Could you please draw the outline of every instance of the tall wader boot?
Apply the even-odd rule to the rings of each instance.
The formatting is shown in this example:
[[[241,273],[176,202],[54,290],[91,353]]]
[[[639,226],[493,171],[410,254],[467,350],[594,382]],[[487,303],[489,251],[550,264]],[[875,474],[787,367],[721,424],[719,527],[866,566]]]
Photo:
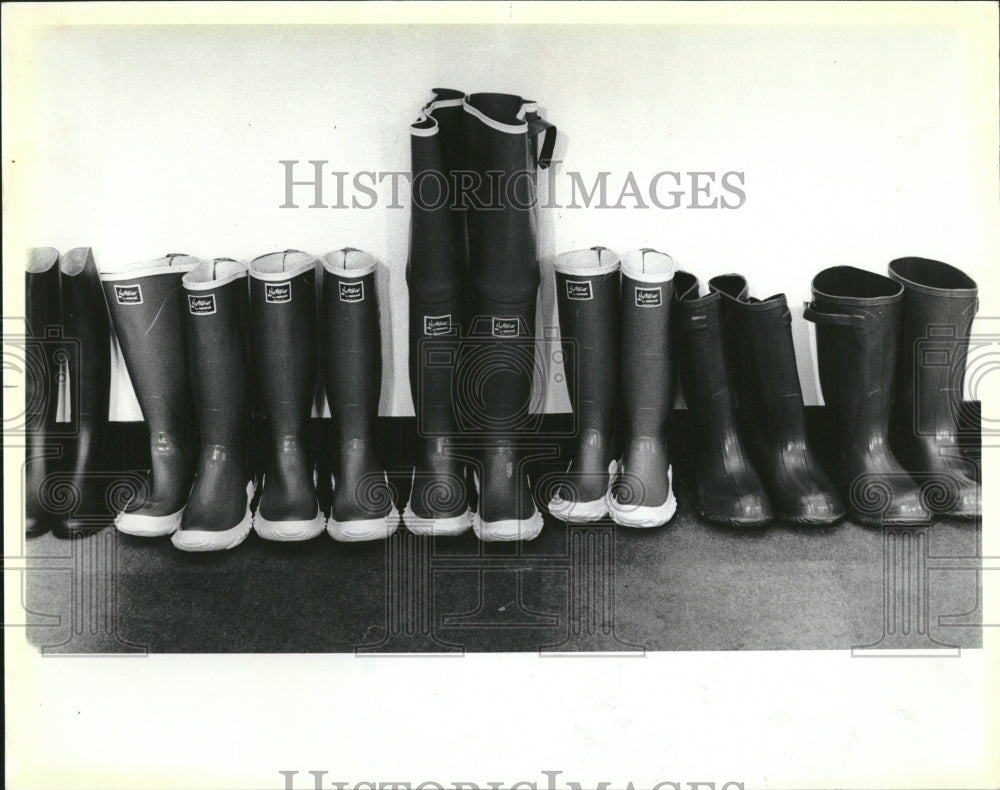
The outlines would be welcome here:
[[[187,314],[188,363],[200,440],[197,470],[180,529],[172,537],[173,546],[186,551],[211,551],[231,549],[243,542],[251,530],[253,519],[251,505],[255,490],[248,464],[249,400],[249,368],[248,359],[249,317],[248,270],[244,264],[227,258],[202,262],[183,277]]]
[[[298,541],[312,539],[324,530],[324,521],[317,498],[309,426],[317,375],[316,258],[303,252],[291,250],[258,257],[250,263],[251,344],[258,405],[266,423],[266,454],[261,496],[254,522],[254,529],[262,538],[278,541]]]
[[[722,307],[726,346],[736,385],[741,434],[754,467],[764,484],[775,510],[775,519],[794,525],[829,525],[845,517],[846,511],[833,485],[813,454],[806,435],[805,414],[791,330],[791,318],[785,295],[779,294],[762,301],[750,297],[746,278],[730,273],[709,280],[709,289],[723,294]]]
[[[694,507],[701,517],[710,522],[738,528],[756,528],[768,524],[774,517],[773,506],[743,444],[738,427],[732,373],[729,367],[724,343],[721,308],[722,295],[717,292],[699,297],[699,282],[688,272],[677,272],[674,279],[676,301],[674,327],[675,336],[679,343],[682,387],[692,422],[691,441],[693,460]]]
[[[434,98],[424,109],[420,119],[411,126],[412,200],[407,279],[409,298],[409,376],[418,433],[418,448],[410,496],[402,517],[408,529],[416,534],[459,535],[472,526],[463,463],[452,444],[459,432],[453,402],[455,364],[435,364],[436,357],[455,359],[466,319],[465,274],[468,261],[465,213],[458,204],[454,185],[462,162],[463,92],[435,88]]]
[[[324,255],[320,328],[324,382],[336,434],[333,464],[333,500],[327,526],[328,533],[338,541],[363,541],[387,538],[397,529],[399,521],[378,448],[377,421],[382,369],[379,307],[375,279],[376,259],[365,252],[348,248]]]
[[[24,419],[26,442],[24,475],[25,483],[25,532],[28,537],[42,534],[53,528],[60,520],[52,499],[50,476],[61,467],[62,443],[56,437],[56,428],[60,349],[64,349],[61,312],[59,252],[47,247],[31,249],[26,263],[25,280],[25,382],[26,386]]]
[[[892,447],[903,464],[923,485],[927,506],[937,515],[966,520],[976,519],[981,512],[981,494],[972,462],[965,460],[960,451],[957,422],[961,408],[971,325],[978,308],[977,284],[962,271],[946,263],[922,258],[910,257],[891,261],[888,274],[904,287],[902,331],[896,382],[897,394],[891,429]]]
[[[79,498],[75,513],[55,530],[67,536],[99,530],[111,523],[113,518],[107,499],[108,485],[105,444],[107,432],[110,382],[110,331],[108,310],[91,248],[76,248],[62,255],[60,264],[64,330],[70,352],[76,357],[69,365],[70,372],[72,440],[67,443],[68,454],[66,466],[72,488]]]
[[[903,286],[887,277],[845,265],[822,270],[812,282],[813,301],[806,304],[804,318],[816,324],[817,357],[823,398],[834,422],[837,441],[837,468],[833,471],[852,520],[865,525],[904,525],[926,523],[932,516],[923,505],[920,489],[889,448],[888,431],[902,315]]]
[[[531,540],[539,535],[544,522],[529,490],[524,455],[518,439],[536,428],[529,408],[534,368],[534,330],[537,291],[540,279],[538,259],[535,182],[537,166],[547,167],[555,137],[555,128],[538,118],[536,105],[517,96],[481,92],[465,97],[465,159],[474,187],[468,195],[468,229],[473,316],[463,354],[458,406],[479,422],[482,429],[477,462],[478,504],[472,525],[477,536],[484,541]],[[540,155],[536,152],[538,137],[544,134]]]
[[[677,504],[672,485],[672,472],[667,449],[667,424],[673,404],[670,317],[673,299],[674,262],[670,256],[650,249],[642,249],[625,254],[623,259],[620,302],[621,324],[621,410],[625,441],[620,477],[607,498],[610,515],[617,525],[633,527],[654,527],[663,525],[673,517]]]
[[[621,261],[616,253],[601,247],[560,254],[555,261],[556,292],[566,380],[577,429],[569,468],[548,505],[549,512],[567,523],[586,523],[608,516],[608,497],[616,464],[614,442],[618,408],[619,364],[619,310]]]
[[[181,254],[172,254],[154,261],[135,264],[121,271],[101,273],[101,278],[115,333],[150,436],[151,469],[146,488],[126,504],[115,520],[116,529],[124,533],[141,536],[171,535],[179,528],[192,481],[191,444],[191,400],[188,379],[185,331],[188,306],[180,279],[200,262],[197,258]]]

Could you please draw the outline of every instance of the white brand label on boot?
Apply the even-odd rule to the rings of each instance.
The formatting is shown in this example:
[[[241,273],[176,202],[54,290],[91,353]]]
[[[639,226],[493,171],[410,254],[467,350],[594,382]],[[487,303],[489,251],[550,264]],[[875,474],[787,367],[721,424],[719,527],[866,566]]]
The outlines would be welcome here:
[[[515,318],[509,318],[493,317],[492,334],[496,337],[511,337],[518,336],[518,320]]]
[[[291,295],[290,282],[282,283],[265,283],[265,301],[268,303],[287,303],[291,301]]]
[[[196,295],[188,294],[189,310],[192,315],[207,315],[216,313],[215,294],[201,295]]]
[[[439,316],[430,316],[428,315],[424,317],[424,335],[433,336],[446,334],[451,331],[451,314]]]
[[[364,300],[364,284],[362,280],[355,282],[339,282],[339,297],[342,302],[360,302]]]
[[[649,288],[643,288],[635,287],[635,305],[641,307],[657,307],[661,305],[661,287]]]
[[[128,285],[115,285],[114,288],[117,302],[124,305],[139,304],[143,304],[143,299],[141,291],[141,287],[138,283]]]
[[[593,300],[591,281],[578,281],[566,280],[566,295],[569,300]]]

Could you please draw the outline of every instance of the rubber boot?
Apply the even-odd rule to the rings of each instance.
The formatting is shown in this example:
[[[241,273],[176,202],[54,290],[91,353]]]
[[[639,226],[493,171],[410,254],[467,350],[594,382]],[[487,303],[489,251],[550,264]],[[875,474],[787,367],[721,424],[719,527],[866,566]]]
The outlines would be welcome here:
[[[54,506],[50,477],[61,467],[62,442],[56,437],[57,399],[60,349],[64,349],[61,310],[59,254],[56,249],[45,247],[31,250],[26,263],[25,280],[25,382],[26,386],[24,421],[26,437],[25,466],[25,534],[31,537],[47,532],[60,521]]]
[[[677,272],[674,279],[676,299],[674,329],[679,345],[682,387],[692,422],[694,505],[701,518],[711,522],[738,528],[756,528],[767,525],[774,517],[773,506],[743,444],[738,427],[732,375],[728,363],[723,334],[722,295],[716,292],[700,297],[698,280],[688,272]]]
[[[620,304],[621,321],[622,399],[622,418],[625,440],[619,479],[607,497],[609,513],[617,524],[630,527],[654,527],[663,525],[673,517],[677,505],[672,485],[672,473],[666,441],[667,424],[672,406],[672,370],[670,332],[670,318],[673,296],[674,262],[670,256],[650,249],[643,249],[627,253],[623,259]]]
[[[775,510],[776,519],[794,525],[829,525],[843,518],[847,513],[835,488],[813,454],[807,439],[804,408],[791,331],[791,318],[785,295],[779,294],[762,301],[750,297],[746,279],[737,273],[713,278],[709,281],[709,290],[721,292],[725,341],[730,365],[735,374],[741,435],[754,467],[764,484]]]
[[[359,250],[348,248],[324,255],[320,328],[324,382],[336,434],[333,467],[333,500],[326,530],[337,541],[363,541],[387,538],[398,528],[398,519],[378,448],[377,421],[382,369],[379,308],[375,280],[376,258]]]
[[[539,535],[544,523],[530,493],[522,442],[517,439],[536,427],[529,410],[534,367],[534,335],[536,299],[539,282],[535,188],[536,166],[547,166],[555,136],[555,128],[538,118],[536,105],[517,96],[482,92],[465,97],[465,157],[475,187],[469,192],[468,229],[473,317],[463,355],[458,406],[483,423],[477,462],[478,506],[472,525],[477,536],[484,541],[531,540]],[[544,134],[540,155],[536,150],[539,136]]]
[[[555,261],[556,291],[567,387],[575,416],[577,431],[568,472],[548,505],[549,512],[567,523],[588,523],[608,516],[608,497],[616,466],[614,444],[619,382],[619,312],[621,260],[616,253],[601,247],[560,254]]]
[[[101,530],[114,521],[107,499],[108,480],[104,447],[107,433],[110,380],[110,332],[108,310],[91,248],[75,248],[63,255],[60,264],[64,332],[75,360],[70,363],[73,438],[67,444],[66,470],[70,476],[70,485],[79,498],[74,513],[55,529],[56,534],[64,537]]]
[[[180,279],[200,262],[197,258],[181,254],[171,254],[158,260],[134,264],[121,271],[101,273],[101,278],[115,333],[150,436],[151,468],[146,490],[136,495],[115,518],[115,526],[123,533],[141,536],[171,535],[179,528],[192,481],[191,446],[191,401],[187,373],[185,333],[187,305]]]
[[[459,432],[453,405],[454,365],[434,365],[435,357],[455,357],[466,318],[465,275],[468,259],[464,211],[457,204],[454,185],[462,160],[463,93],[452,90],[435,88],[433,100],[426,105],[420,119],[410,127],[413,181],[407,279],[409,298],[409,377],[416,419],[419,444],[409,500],[403,512],[403,521],[412,533],[428,535],[458,535],[473,525],[465,479],[465,465],[452,445]]]
[[[865,525],[909,525],[929,522],[931,516],[922,503],[921,490],[893,454],[888,441],[888,429],[902,313],[903,288],[899,283],[877,274],[843,265],[822,270],[812,282],[813,301],[806,304],[804,318],[816,324],[817,357],[823,398],[835,424],[837,443],[837,468],[833,471],[852,520]]]
[[[976,519],[981,513],[981,493],[971,462],[964,460],[960,452],[956,419],[960,412],[971,325],[978,308],[977,284],[959,269],[945,263],[922,258],[911,257],[893,260],[889,266],[889,276],[904,286],[901,344],[896,379],[897,394],[891,429],[892,447],[903,464],[923,485],[927,506],[937,515],[966,520]]]
[[[278,541],[298,541],[312,539],[324,530],[324,519],[319,507],[314,480],[314,467],[309,445],[309,424],[317,376],[316,258],[303,252],[290,250],[258,257],[250,263],[251,345],[259,407],[266,420],[267,447],[261,497],[255,516],[254,529],[262,538]]]

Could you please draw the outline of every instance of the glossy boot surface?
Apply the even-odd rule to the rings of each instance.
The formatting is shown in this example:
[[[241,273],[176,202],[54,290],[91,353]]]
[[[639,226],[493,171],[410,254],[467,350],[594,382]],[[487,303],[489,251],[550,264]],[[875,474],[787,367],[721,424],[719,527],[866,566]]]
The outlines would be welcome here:
[[[888,443],[888,428],[899,337],[902,302],[902,286],[887,277],[852,267],[840,266],[821,271],[812,282],[813,301],[806,306],[805,318],[816,323],[817,356],[823,398],[834,422],[838,445],[838,463],[834,475],[852,520],[868,525],[901,525],[927,523],[931,516],[923,504],[920,487],[895,457]]]

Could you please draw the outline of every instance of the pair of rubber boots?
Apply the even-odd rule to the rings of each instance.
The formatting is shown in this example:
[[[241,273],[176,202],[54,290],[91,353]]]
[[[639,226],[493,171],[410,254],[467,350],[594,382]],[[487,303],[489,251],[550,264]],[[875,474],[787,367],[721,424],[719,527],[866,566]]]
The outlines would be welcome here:
[[[25,529],[28,537],[50,531],[62,538],[91,533],[108,525],[111,519],[110,504],[115,495],[107,465],[106,437],[110,378],[109,320],[91,248],[74,248],[61,256],[54,248],[36,248],[29,253],[25,276],[25,346],[26,384],[24,420],[26,439],[25,488]]]
[[[926,523],[936,516],[972,521],[981,514],[981,494],[975,464],[963,457],[959,425],[971,325],[978,307],[977,285],[967,274],[944,262],[909,256],[889,263],[889,277],[847,266],[832,267],[817,274],[812,283],[813,300],[805,308],[805,318],[815,323],[819,373],[824,400],[832,417],[836,436],[835,475],[853,520],[866,525],[906,525]]]
[[[119,531],[142,536],[171,535],[175,547],[193,551],[222,550],[239,545],[254,527],[263,538],[286,541],[310,539],[323,530],[325,519],[319,508],[307,430],[316,384],[316,258],[296,250],[259,257],[250,266],[228,259],[205,261],[179,254],[102,276],[119,343],[150,435],[151,470],[145,490],[139,492],[115,519]],[[324,293],[346,306],[363,305],[370,313],[374,298],[374,261],[365,255],[359,267],[355,251],[339,251],[324,258]],[[362,522],[361,533],[367,536],[373,519],[384,521],[392,507],[384,493],[351,510],[359,486],[340,484],[328,527],[336,538],[344,530],[342,523]],[[259,498],[247,455],[252,377],[257,383],[258,405],[267,423],[264,479]],[[337,474],[345,481],[372,461],[372,420],[353,429],[366,434],[341,443],[353,452],[348,460],[341,459]],[[339,338],[327,345],[326,367],[336,385],[357,391],[351,370],[335,350],[345,346]],[[365,348],[380,369],[377,304],[373,321],[361,321],[347,340]],[[200,436],[197,462],[193,464],[192,410]],[[373,404],[365,391],[365,415],[377,409],[378,376]],[[339,334],[326,320],[330,337]],[[371,374],[360,376],[371,389]],[[358,327],[366,332],[356,339]]]
[[[535,103],[514,95],[437,89],[418,120],[410,126],[413,181],[407,281],[409,290],[409,369],[419,440],[410,497],[402,518],[411,532],[428,535],[459,535],[471,527],[481,540],[528,540],[540,534],[543,520],[529,489],[525,449],[537,427],[530,403],[535,362],[534,327],[539,276],[535,193],[537,169],[549,166],[556,129],[539,117]],[[478,496],[475,511],[471,509],[467,470],[472,469]]]
[[[667,444],[667,428],[673,401],[672,350],[669,334],[675,268],[670,256],[647,248],[631,252],[622,258],[606,248],[596,247],[559,255],[555,262],[556,291],[566,382],[576,422],[571,461],[566,474],[560,478],[547,508],[553,515],[568,523],[586,523],[610,516],[619,526],[654,527],[667,523],[677,511]],[[620,422],[623,437],[621,455],[616,454],[616,434]]]

